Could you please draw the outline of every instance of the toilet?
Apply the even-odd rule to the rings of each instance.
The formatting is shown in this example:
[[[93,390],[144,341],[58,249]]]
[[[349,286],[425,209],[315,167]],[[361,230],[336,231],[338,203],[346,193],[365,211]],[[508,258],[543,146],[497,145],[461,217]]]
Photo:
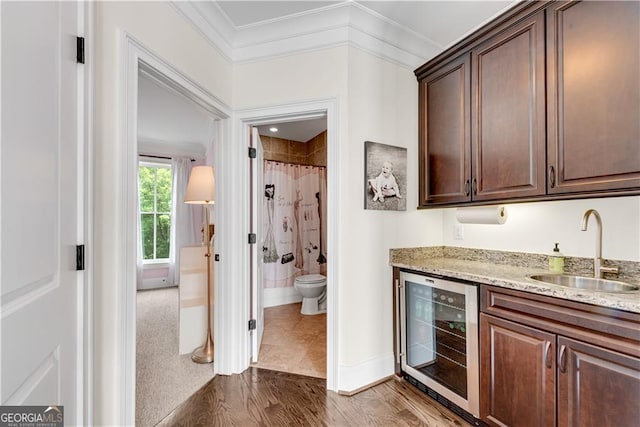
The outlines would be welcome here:
[[[319,274],[311,274],[307,275],[299,276],[295,279],[294,286],[303,297],[302,303],[301,314],[310,315],[326,313],[326,277]]]

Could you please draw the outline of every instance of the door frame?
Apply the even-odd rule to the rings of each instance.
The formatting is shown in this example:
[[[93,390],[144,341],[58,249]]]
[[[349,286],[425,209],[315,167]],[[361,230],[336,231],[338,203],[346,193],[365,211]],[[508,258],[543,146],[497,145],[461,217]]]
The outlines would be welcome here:
[[[242,161],[234,174],[235,189],[232,194],[245,194],[241,199],[242,225],[243,235],[250,233],[250,196],[246,190],[249,186],[250,163],[247,156],[247,149],[250,139],[250,127],[326,116],[327,124],[327,309],[327,372],[326,385],[328,390],[337,391],[338,386],[339,320],[338,279],[339,264],[338,249],[339,187],[338,183],[339,147],[338,131],[339,126],[337,97],[317,100],[237,111],[234,117],[234,150]],[[251,357],[251,335],[246,325],[250,315],[250,255],[251,245],[245,244],[241,249],[242,257],[231,262],[236,262],[235,271],[242,272],[242,285],[231,290],[236,293],[235,301],[242,301],[241,310],[236,311],[236,320],[227,326],[241,325],[245,328],[234,331],[239,336],[244,336],[240,355],[243,362],[241,371],[248,368]]]
[[[78,85],[78,99],[82,106],[78,111],[78,119],[82,126],[78,129],[82,139],[79,156],[79,189],[83,202],[78,208],[79,228],[78,244],[85,244],[85,269],[82,273],[80,292],[82,296],[78,301],[79,318],[82,323],[78,328],[78,343],[79,377],[77,385],[78,402],[82,402],[82,413],[76,418],[86,425],[94,424],[93,414],[94,404],[94,351],[94,311],[93,307],[94,289],[94,208],[94,141],[95,137],[93,124],[94,110],[94,69],[93,62],[94,42],[94,2],[79,2],[78,36],[85,38],[85,64],[78,64],[81,70]]]
[[[120,213],[123,235],[118,241],[121,270],[119,271],[121,288],[117,319],[119,324],[118,337],[120,358],[123,362],[120,368],[117,391],[119,406],[119,425],[135,425],[136,342],[136,301],[137,203],[136,199],[138,146],[137,138],[138,74],[142,71],[170,89],[178,92],[208,111],[219,120],[220,125],[207,153],[218,175],[224,168],[222,141],[230,136],[230,122],[231,110],[226,104],[125,31],[121,33],[120,103],[121,116],[120,137],[123,142],[121,158],[121,170],[123,199]],[[218,288],[214,287],[213,321],[214,327],[214,337],[221,337],[224,331],[220,330],[218,303]],[[219,227],[216,233],[217,247],[225,248],[228,238],[224,227]],[[212,219],[216,222],[225,222],[225,209],[214,209]],[[215,268],[214,275],[214,283],[219,283],[222,275]],[[214,351],[214,361],[222,359],[218,345]],[[217,371],[215,363],[212,374]],[[217,201],[222,198],[218,192]]]

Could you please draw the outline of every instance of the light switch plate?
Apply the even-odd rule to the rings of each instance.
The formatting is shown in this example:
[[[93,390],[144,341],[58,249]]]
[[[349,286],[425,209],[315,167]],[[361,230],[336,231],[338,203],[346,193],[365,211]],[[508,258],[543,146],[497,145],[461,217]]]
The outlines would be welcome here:
[[[464,240],[464,225],[458,223],[454,225],[454,239],[457,240]]]

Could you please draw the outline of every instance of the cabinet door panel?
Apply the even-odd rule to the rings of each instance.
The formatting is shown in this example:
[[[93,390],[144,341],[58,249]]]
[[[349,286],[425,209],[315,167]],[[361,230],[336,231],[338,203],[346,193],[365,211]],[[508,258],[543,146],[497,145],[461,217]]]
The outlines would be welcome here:
[[[558,364],[558,426],[600,427],[605,426],[637,426],[640,419],[640,406],[638,401],[640,394],[640,359],[559,336],[558,344],[562,357]]]
[[[545,124],[544,13],[539,12],[482,44],[472,52],[473,73],[472,78],[473,98],[472,123],[473,159],[473,200],[482,200],[545,195]]]
[[[470,200],[470,135],[469,131],[470,87],[470,55],[466,54],[425,77],[420,83],[419,125],[420,153],[420,206],[432,204],[457,202]]]
[[[549,181],[548,193],[564,193],[621,189],[640,187],[640,3],[636,1],[622,2],[583,2],[553,3],[547,10],[548,138],[548,164],[554,175]]]
[[[555,335],[481,313],[481,419],[491,425],[504,426],[534,426],[545,427],[555,425]]]

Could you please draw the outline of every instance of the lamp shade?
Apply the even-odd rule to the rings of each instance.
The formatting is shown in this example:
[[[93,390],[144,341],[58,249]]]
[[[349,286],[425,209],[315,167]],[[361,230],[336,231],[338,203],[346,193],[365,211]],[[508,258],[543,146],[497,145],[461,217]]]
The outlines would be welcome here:
[[[214,204],[214,172],[212,166],[194,166],[191,171],[185,195],[184,202],[191,204]]]

